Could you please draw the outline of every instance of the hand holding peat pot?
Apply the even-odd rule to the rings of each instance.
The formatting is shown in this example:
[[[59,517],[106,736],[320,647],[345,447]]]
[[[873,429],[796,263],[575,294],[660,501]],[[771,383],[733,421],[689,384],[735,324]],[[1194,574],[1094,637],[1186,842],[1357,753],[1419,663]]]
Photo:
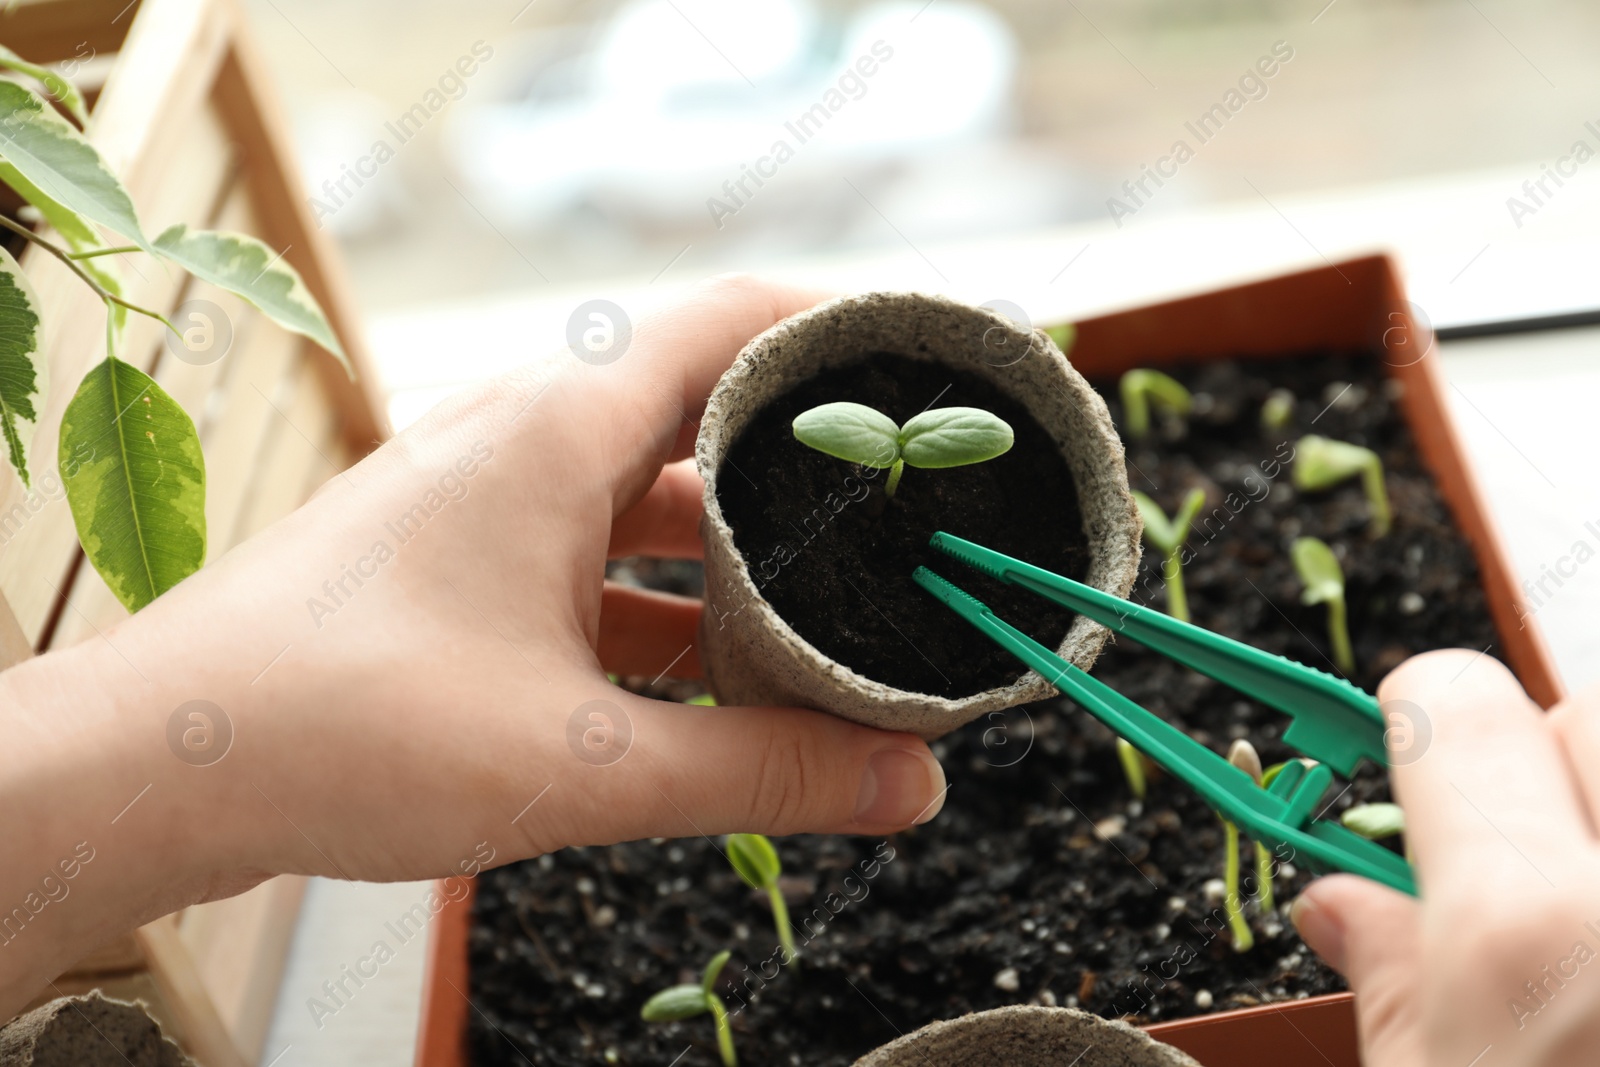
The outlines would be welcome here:
[[[1589,690],[1542,712],[1500,662],[1471,651],[1440,651],[1418,656],[1387,677],[1378,693],[1390,715],[1432,726],[1427,750],[1394,756],[1391,773],[1422,890],[1420,901],[1346,874],[1312,882],[1290,913],[1307,944],[1347,977],[1356,996],[1365,1067],[1514,1064],[1518,1067],[1572,1067],[1594,1063],[1600,1044],[1600,848],[1593,829],[1600,823],[1600,691]]]
[[[915,293],[876,293],[833,300],[779,323],[748,345],[711,393],[695,457],[705,485],[706,608],[699,647],[711,689],[722,703],[800,705],[879,727],[936,738],[983,714],[1055,695],[1049,683],[975,638],[963,622],[939,611],[909,575],[932,557],[927,538],[943,528],[1125,597],[1138,573],[1140,522],[1127,485],[1123,448],[1102,400],[1043,331],[1029,331],[990,311]],[[973,589],[1076,665],[1090,667],[1107,637],[1104,627],[980,578]]]
[[[380,881],[459,876],[572,846],[739,832],[889,834],[934,817],[944,797],[944,775],[923,741],[795,707],[701,707],[645,699],[609,682],[606,672],[695,678],[700,603],[603,581],[608,556],[698,556],[701,483],[687,463],[697,417],[713,383],[750,339],[817,298],[740,278],[712,282],[639,326],[622,358],[598,366],[562,353],[455,396],[322,490],[298,511],[191,577],[97,640],[32,659],[0,675],[0,806],[15,815],[0,876],[0,916],[29,901],[25,930],[0,930],[0,1018],[19,1008],[71,963],[141,923],[202,899],[231,896],[280,871]],[[215,758],[197,762],[180,741],[188,704],[201,699],[232,740]],[[388,527],[413,522],[403,542]],[[327,587],[343,591],[328,611]]]

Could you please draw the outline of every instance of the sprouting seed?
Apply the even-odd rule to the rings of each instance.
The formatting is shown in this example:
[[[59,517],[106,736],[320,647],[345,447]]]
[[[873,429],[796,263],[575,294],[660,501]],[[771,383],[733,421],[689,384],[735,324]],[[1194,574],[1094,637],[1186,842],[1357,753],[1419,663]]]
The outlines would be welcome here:
[[[1291,554],[1295,568],[1305,587],[1301,601],[1308,605],[1327,604],[1327,625],[1334,663],[1346,676],[1354,672],[1355,662],[1348,630],[1344,575],[1334,551],[1324,542],[1312,537],[1296,538],[1291,547]]]
[[[1270,391],[1263,403],[1260,413],[1260,421],[1263,428],[1270,431],[1280,431],[1286,428],[1293,419],[1295,403],[1295,395],[1290,391],[1282,387]]]
[[[766,836],[758,834],[738,833],[729,835],[727,842],[727,858],[740,877],[751,887],[766,892],[770,902],[775,928],[781,944],[790,961],[798,957],[788,910],[780,889],[781,863],[774,845]]]
[[[1316,435],[1307,435],[1297,442],[1292,477],[1296,489],[1311,491],[1328,490],[1359,475],[1370,509],[1370,531],[1373,537],[1380,537],[1388,532],[1392,524],[1392,515],[1386,490],[1381,460],[1377,453],[1364,447]]]
[[[1207,499],[1204,490],[1195,487],[1186,495],[1176,515],[1170,520],[1152,498],[1136,490],[1132,494],[1144,523],[1144,538],[1162,554],[1162,575],[1167,590],[1169,615],[1184,621],[1190,620],[1183,580],[1181,554],[1193,522]]]
[[[731,955],[727,949],[713,957],[705,969],[700,984],[686,984],[670,987],[653,995],[641,1009],[641,1018],[648,1022],[661,1022],[687,1020],[709,1012],[713,1017],[721,1059],[725,1067],[736,1067],[737,1062],[728,1015],[723,1003],[714,991],[716,981]]]
[[[1137,367],[1124,373],[1118,384],[1123,405],[1125,427],[1130,437],[1140,439],[1147,437],[1151,428],[1151,409],[1155,407],[1172,416],[1181,418],[1189,414],[1194,403],[1190,391],[1175,379],[1161,372]]]

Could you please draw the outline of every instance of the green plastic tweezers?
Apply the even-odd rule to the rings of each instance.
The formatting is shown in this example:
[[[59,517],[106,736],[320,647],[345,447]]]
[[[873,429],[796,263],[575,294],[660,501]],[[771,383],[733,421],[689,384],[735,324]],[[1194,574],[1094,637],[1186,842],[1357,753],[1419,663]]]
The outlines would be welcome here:
[[[1293,862],[1319,873],[1341,871],[1363,876],[1414,896],[1418,893],[1412,869],[1402,857],[1334,822],[1314,817],[1335,770],[1348,777],[1365,758],[1386,767],[1384,717],[1375,698],[1348,682],[1085,585],[941,531],[932,537],[930,546],[997,579],[1033,591],[1292,717],[1283,742],[1316,762],[1289,761],[1266,788],[1257,785],[1248,773],[996,616],[989,607],[924,566],[915,570],[915,581],[1169,773],[1192,787],[1225,819],[1268,848],[1288,847]]]

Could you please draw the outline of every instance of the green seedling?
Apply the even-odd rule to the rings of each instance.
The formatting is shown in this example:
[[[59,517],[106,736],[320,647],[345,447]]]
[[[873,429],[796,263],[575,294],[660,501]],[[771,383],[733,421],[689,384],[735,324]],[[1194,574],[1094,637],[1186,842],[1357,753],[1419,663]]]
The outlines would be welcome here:
[[[1190,621],[1181,567],[1181,552],[1193,522],[1206,500],[1205,491],[1196,487],[1187,494],[1176,515],[1171,520],[1150,497],[1136,490],[1132,493],[1144,524],[1144,538],[1163,555],[1162,574],[1167,591],[1169,615],[1184,621]]]
[[[1352,806],[1342,814],[1341,822],[1344,826],[1363,837],[1376,841],[1404,833],[1405,823],[1402,809],[1394,803],[1370,803]]]
[[[1311,491],[1328,490],[1359,475],[1368,500],[1371,513],[1370,531],[1373,537],[1381,537],[1389,531],[1392,523],[1392,515],[1386,490],[1381,460],[1374,451],[1360,446],[1315,435],[1307,435],[1297,442],[1292,479],[1296,489]]]
[[[1075,324],[1068,322],[1045,328],[1047,334],[1063,354],[1069,353],[1075,341],[1076,335],[1076,329]]]
[[[695,696],[684,702],[689,705],[706,706],[717,706],[717,702],[710,693]]]
[[[791,960],[798,957],[787,907],[778,884],[782,872],[779,857],[770,839],[760,834],[741,833],[729,835],[727,842],[727,856],[734,869],[749,886],[766,892],[770,901],[774,924],[781,944]]]
[[[1271,391],[1263,403],[1260,414],[1260,421],[1263,428],[1269,431],[1280,431],[1287,427],[1293,418],[1295,401],[1294,393],[1286,389],[1280,388]]]
[[[1225,838],[1225,908],[1235,951],[1240,953],[1248,951],[1254,946],[1253,934],[1244,914],[1240,892],[1240,832],[1237,825],[1223,819]],[[1247,741],[1239,740],[1229,749],[1228,761],[1248,773],[1259,782],[1261,775],[1259,756]]]
[[[1153,762],[1124,739],[1119,737],[1116,741],[1117,755],[1129,787],[1135,799],[1143,801],[1147,793],[1149,773],[1155,768]]]
[[[1329,636],[1335,665],[1346,675],[1353,673],[1355,664],[1347,623],[1344,575],[1335,554],[1327,544],[1317,538],[1301,537],[1292,542],[1291,554],[1296,571],[1305,586],[1301,601],[1308,605],[1326,603]]]
[[[802,443],[828,455],[876,469],[890,469],[884,492],[893,498],[905,466],[927,469],[951,468],[986,461],[1009,451],[1015,438],[1010,425],[986,410],[968,407],[933,408],[910,418],[902,427],[877,409],[850,402],[836,402],[818,406],[798,415],[793,422],[793,435]]]
[[[1405,830],[1404,812],[1397,804],[1381,802],[1356,805],[1345,811],[1341,817],[1341,824],[1363,837],[1376,841],[1403,834]],[[1408,839],[1404,849],[1405,858],[1414,861]]]
[[[1275,903],[1272,853],[1259,842],[1254,842],[1255,862],[1258,887],[1256,899],[1262,914],[1271,914],[1275,909]],[[1270,783],[1263,770],[1258,753],[1248,741],[1240,739],[1231,747],[1229,757],[1232,763],[1249,774],[1257,786],[1264,787]],[[1281,770],[1281,764],[1276,769]]]
[[[671,987],[654,994],[641,1009],[641,1018],[648,1022],[663,1022],[686,1020],[709,1012],[713,1017],[721,1059],[725,1067],[736,1067],[737,1062],[728,1015],[724,1005],[714,991],[715,982],[732,954],[725,950],[716,955],[706,967],[700,984],[685,984]]]
[[[1152,405],[1172,416],[1180,418],[1188,415],[1192,407],[1192,396],[1188,389],[1168,375],[1150,369],[1135,369],[1125,372],[1118,383],[1123,405],[1125,427],[1130,437],[1141,440],[1150,433]]]

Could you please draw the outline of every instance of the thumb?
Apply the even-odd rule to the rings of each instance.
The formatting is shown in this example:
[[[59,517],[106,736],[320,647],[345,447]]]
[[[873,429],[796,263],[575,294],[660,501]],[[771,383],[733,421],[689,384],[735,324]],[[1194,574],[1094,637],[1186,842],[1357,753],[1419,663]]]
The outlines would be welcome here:
[[[912,734],[884,732],[819,712],[795,708],[713,707],[671,704],[639,698],[629,704],[637,729],[638,760],[625,787],[636,793],[651,836],[753,832],[783,835],[798,833],[884,834],[928,821],[941,809],[947,787],[942,770],[925,742]]]
[[[1420,1022],[1420,906],[1417,900],[1371,881],[1343,873],[1316,880],[1293,902],[1291,919],[1307,945],[1348,980],[1354,993],[1365,1063],[1372,1067],[1418,1064],[1426,1061]]]

